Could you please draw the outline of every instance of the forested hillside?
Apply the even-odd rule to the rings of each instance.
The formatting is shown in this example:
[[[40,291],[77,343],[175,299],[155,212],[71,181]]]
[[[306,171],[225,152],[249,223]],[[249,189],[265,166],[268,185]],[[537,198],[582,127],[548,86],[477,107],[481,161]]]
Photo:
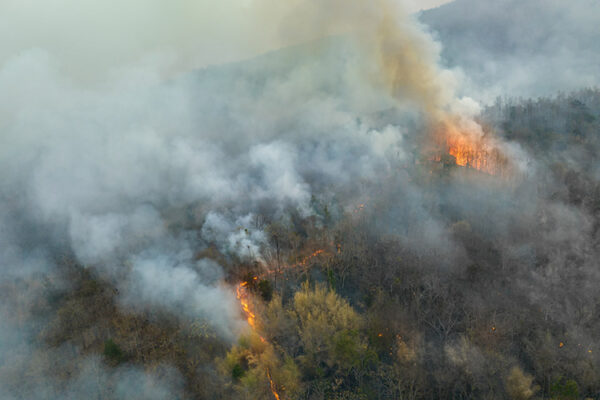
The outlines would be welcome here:
[[[245,261],[225,257],[214,246],[197,253],[196,258],[213,258],[227,267],[232,285],[238,285],[241,316],[252,318],[251,327],[232,347],[201,321],[181,322],[171,313],[125,313],[114,306],[116,289],[90,269],[81,274],[66,257],[60,261],[60,274],[69,274],[71,288],[54,287],[52,275],[18,283],[47,293],[45,303],[13,304],[17,320],[24,312],[55,316],[34,331],[34,339],[44,345],[35,352],[3,366],[3,374],[13,370],[13,386],[4,386],[3,391],[27,398],[40,370],[55,378],[58,392],[62,378],[107,365],[109,371],[138,364],[165,381],[176,369],[182,398],[269,398],[275,390],[281,398],[339,399],[452,398],[576,398],[597,396],[600,391],[598,288],[600,173],[597,160],[600,126],[600,91],[587,90],[567,95],[533,100],[501,100],[483,112],[481,119],[511,142],[519,143],[530,155],[525,176],[515,183],[446,162],[439,169],[435,161],[399,167],[376,183],[365,183],[365,202],[343,211],[335,201],[312,200],[314,215],[306,219],[294,213],[282,221],[259,216],[241,229],[247,233],[260,228],[269,233],[264,260]],[[93,380],[103,398],[128,389],[113,386],[109,372]],[[4,299],[19,298],[6,295],[23,289],[17,286],[3,288]],[[86,390],[75,386],[66,389],[76,399]],[[82,355],[97,355],[92,360],[78,361]],[[149,388],[146,398],[161,398]]]
[[[87,2],[49,0],[42,8],[19,2],[0,3],[0,75],[0,400],[108,399],[113,400],[325,400],[460,399],[565,400],[600,399],[600,119],[598,1],[459,0],[414,16],[395,0],[203,1],[199,0]],[[12,30],[13,21],[30,22],[26,29]]]

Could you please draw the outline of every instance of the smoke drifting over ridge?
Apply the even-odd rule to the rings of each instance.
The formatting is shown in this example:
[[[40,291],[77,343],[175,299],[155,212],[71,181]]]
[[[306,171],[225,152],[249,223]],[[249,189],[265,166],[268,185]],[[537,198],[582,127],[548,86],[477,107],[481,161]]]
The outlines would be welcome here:
[[[493,103],[497,96],[532,97],[553,95],[560,91],[568,91],[597,86],[600,76],[596,67],[600,62],[599,36],[597,25],[600,14],[600,5],[594,0],[576,0],[568,2],[553,0],[532,0],[528,1],[504,0],[485,2],[473,0],[459,0],[422,13],[419,18],[443,44],[442,59],[447,68],[460,68],[464,75],[461,90],[480,101]]]
[[[191,61],[198,38],[176,35],[172,42],[153,43],[149,52],[140,51],[137,43],[128,46],[127,32],[111,33],[102,44],[104,64],[73,63],[82,69],[71,73],[69,61],[52,46],[3,53],[0,68],[0,165],[1,205],[0,257],[3,263],[0,284],[7,285],[25,277],[54,272],[62,255],[73,256],[81,268],[89,268],[116,285],[120,306],[126,310],[166,310],[186,319],[206,321],[220,336],[232,341],[244,327],[232,289],[225,283],[226,273],[213,259],[203,256],[206,249],[217,248],[231,264],[265,259],[262,252],[269,240],[256,221],[258,215],[288,223],[290,213],[316,218],[312,198],[337,204],[331,212],[341,214],[367,195],[368,188],[389,178],[395,185],[382,196],[403,206],[377,215],[382,231],[399,231],[418,252],[434,248],[446,269],[466,256],[439,218],[428,210],[427,193],[398,168],[414,161],[415,147],[432,126],[444,123],[481,137],[483,130],[472,118],[481,110],[475,101],[455,96],[460,76],[439,66],[441,48],[414,19],[392,1],[250,2],[233,14],[235,28],[247,33],[268,20],[267,32],[252,31],[245,44],[256,40],[251,49],[234,48],[221,61],[293,43],[315,41],[237,63],[191,71],[188,66],[215,63],[214,57]],[[6,323],[0,331],[0,359],[13,360],[12,347],[33,351],[36,334],[49,317],[30,316],[25,322],[11,315],[22,298],[39,299],[47,294],[34,286],[16,297],[9,293],[0,316]],[[134,376],[134,386],[144,386],[147,379],[166,389],[155,392],[156,399],[178,389],[135,369],[107,373],[92,360],[75,381],[64,390],[65,396],[78,397],[78,388],[94,376],[125,381]],[[585,216],[558,204],[547,212],[564,229],[548,240],[579,239],[574,228],[584,226]],[[502,191],[487,181],[474,202],[466,204],[459,190],[446,194],[461,212],[486,214],[484,201]],[[487,215],[476,229],[486,229],[507,240],[507,247],[516,252],[507,238],[510,227],[497,223],[503,216]],[[519,204],[530,204],[537,194],[522,188],[514,197]],[[172,13],[187,20],[191,13],[173,6]],[[126,43],[114,53],[111,45],[124,38]],[[498,210],[515,199],[498,199]],[[510,217],[517,219],[521,213],[507,206]],[[127,4],[136,11],[147,6],[135,2]],[[30,398],[45,398],[36,387]],[[55,282],[56,290],[69,286],[69,282]],[[205,25],[207,36],[219,23]],[[149,26],[163,19],[151,14]],[[0,383],[11,377],[0,371]],[[222,6],[228,16],[232,2]],[[244,19],[244,11],[257,18]]]
[[[175,35],[175,42],[150,42],[150,52],[139,51],[138,42],[149,38],[124,32],[101,32],[95,45],[90,34],[77,38],[76,30],[66,34],[74,46],[67,54],[61,43],[42,42],[42,48],[11,49],[17,42],[27,47],[28,37],[3,40],[0,74],[2,147],[0,182],[2,186],[2,286],[40,274],[52,274],[61,257],[72,253],[82,268],[90,268],[116,285],[124,309],[165,309],[182,317],[207,321],[221,335],[232,340],[243,326],[232,291],[223,281],[223,272],[213,261],[196,256],[211,244],[227,255],[242,260],[260,259],[265,237],[251,222],[257,212],[281,219],[290,208],[305,216],[311,215],[310,196],[330,196],[340,191],[359,197],[357,182],[375,179],[405,157],[402,145],[403,128],[370,120],[369,113],[394,106],[401,92],[427,112],[442,105],[437,96],[446,85],[438,80],[435,62],[439,49],[408,16],[390,8],[393,3],[346,2],[340,15],[341,1],[288,4],[248,4],[271,23],[277,29],[296,11],[302,16],[300,25],[323,28],[313,38],[344,33],[358,21],[361,40],[331,39],[298,50],[318,57],[296,66],[282,59],[281,70],[270,70],[272,61],[262,57],[246,64],[207,69],[188,76],[171,75],[170,81],[163,82],[165,68],[173,58],[186,61],[185,47],[197,39]],[[51,315],[33,318],[25,325],[10,314],[20,308],[10,294],[3,310],[2,359],[13,360],[10,349],[19,348],[21,354],[31,354],[39,329]],[[78,29],[97,9],[65,3],[67,27]],[[306,32],[290,26],[279,40],[275,34],[258,47],[306,41]],[[116,27],[129,11],[147,9],[145,4],[130,3],[117,14]],[[368,61],[375,55],[364,51],[374,43],[384,69]],[[44,291],[29,289],[19,297],[44,299]],[[377,84],[391,85],[391,97],[382,97]],[[89,53],[88,44],[103,57],[79,60]],[[16,17],[24,11],[17,3],[4,6],[13,11]],[[163,18],[141,14],[151,27]],[[169,10],[179,16],[188,15],[174,6]],[[29,397],[44,397],[33,387]],[[423,80],[418,69],[426,67],[427,78]],[[265,33],[257,31],[253,38],[264,39]],[[391,49],[396,60],[385,59]],[[70,282],[56,283],[57,291]],[[332,192],[318,192],[334,184]],[[11,378],[6,370],[2,382]],[[241,68],[241,78],[234,75]]]
[[[311,173],[352,184],[358,178],[375,178],[378,168],[390,163],[381,153],[386,149],[397,157],[402,151],[393,149],[402,140],[397,128],[372,129],[368,123],[354,122],[353,110],[337,110],[346,107],[335,97],[315,97],[313,92],[303,92],[304,99],[314,98],[323,120],[316,115],[316,104],[306,106],[289,98],[294,115],[281,115],[281,95],[297,93],[295,86],[310,85],[335,65],[308,65],[289,77],[266,76],[266,85],[258,96],[250,87],[237,90],[237,99],[226,96],[212,118],[202,113],[202,101],[219,102],[218,97],[203,88],[192,94],[186,77],[163,85],[151,65],[142,69],[126,70],[95,92],[81,89],[54,64],[52,55],[42,50],[31,50],[8,61],[2,70],[5,118],[4,171],[19,171],[18,176],[6,174],[2,181],[19,197],[16,201],[34,222],[52,231],[60,246],[72,249],[82,264],[103,265],[112,274],[120,273],[115,261],[129,258],[134,253],[161,245],[168,254],[182,254],[190,242],[203,241],[202,233],[224,245],[222,249],[245,257],[254,244],[245,241],[261,241],[260,234],[239,235],[234,227],[245,221],[266,202],[278,214],[290,206],[308,216],[311,186],[306,180],[304,145],[323,146],[314,139],[325,130],[337,130],[332,141],[346,141],[346,150],[315,148]],[[374,5],[358,1],[346,5],[344,13],[334,12],[342,5],[335,1],[314,3],[299,2],[279,11],[283,15],[297,11],[305,29],[322,28],[317,36],[343,32],[360,22],[358,33],[362,43],[339,41],[347,49],[345,56],[355,58],[341,67],[350,75],[344,85],[363,86],[348,89],[355,102],[371,84],[368,79],[360,79],[362,68],[371,68],[372,78],[382,79],[397,99],[405,95],[429,114],[442,109],[449,100],[443,99],[445,84],[435,64],[438,48],[411,19],[387,2]],[[164,213],[170,208],[181,208],[198,203],[204,210],[211,210],[199,238],[169,231]],[[342,154],[359,153],[364,162],[349,175]],[[359,62],[364,50],[373,47],[383,68]],[[317,125],[302,133],[284,125],[296,123],[296,119]],[[305,39],[304,34],[293,26],[284,36],[294,37],[291,42]],[[214,315],[230,315],[233,319],[234,309],[217,310]],[[273,127],[264,126],[269,120],[260,111],[271,113]],[[325,15],[333,17],[328,25],[320,25]],[[229,119],[224,111],[240,106]],[[218,210],[230,209],[224,216]]]

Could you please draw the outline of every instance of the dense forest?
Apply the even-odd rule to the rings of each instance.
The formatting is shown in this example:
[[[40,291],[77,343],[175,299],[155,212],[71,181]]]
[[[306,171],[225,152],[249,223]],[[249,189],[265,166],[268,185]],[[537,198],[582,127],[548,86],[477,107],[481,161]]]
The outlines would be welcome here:
[[[418,162],[400,166],[376,183],[366,182],[365,201],[343,211],[334,200],[311,199],[314,212],[307,218],[292,211],[277,220],[258,215],[239,230],[246,236],[259,229],[269,234],[259,258],[238,259],[211,246],[196,252],[195,259],[212,259],[225,266],[227,279],[238,290],[239,314],[250,322],[242,336],[231,344],[200,319],[180,318],[171,310],[126,312],[118,307],[116,286],[92,268],[80,269],[68,253],[58,260],[60,278],[43,274],[2,287],[3,304],[14,307],[10,318],[27,320],[27,314],[49,317],[32,328],[32,338],[41,345],[33,352],[2,364],[2,374],[11,376],[11,385],[1,389],[15,398],[29,398],[41,379],[53,379],[54,389],[42,398],[55,398],[55,393],[68,393],[67,398],[80,398],[90,387],[60,386],[82,370],[103,371],[92,380],[100,399],[127,393],[128,388],[113,384],[111,373],[138,364],[158,379],[179,387],[180,398],[233,399],[391,399],[462,398],[561,399],[596,398],[600,393],[598,265],[600,216],[600,171],[597,156],[600,146],[600,90],[588,90],[533,100],[501,99],[481,113],[480,120],[510,143],[517,143],[532,155],[524,175],[507,180],[454,164],[451,160]],[[161,398],[161,391],[146,383],[146,393],[131,394],[132,398]],[[33,305],[17,294],[33,290],[44,295]],[[56,284],[67,277],[72,284],[66,288]],[[145,379],[131,371],[131,381]],[[406,185],[420,188],[407,195]]]

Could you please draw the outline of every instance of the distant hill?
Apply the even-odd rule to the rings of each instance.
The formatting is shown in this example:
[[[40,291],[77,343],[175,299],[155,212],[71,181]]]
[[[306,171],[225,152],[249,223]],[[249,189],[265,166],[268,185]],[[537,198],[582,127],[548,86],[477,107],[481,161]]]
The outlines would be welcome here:
[[[443,60],[447,67],[461,67],[471,83],[470,92],[479,92],[480,97],[490,100],[496,95],[527,96],[548,95],[552,93],[599,85],[600,81],[600,3],[596,0],[498,0],[492,1],[470,0],[457,0],[451,3],[421,13],[420,20],[431,28],[434,34],[443,45]]]

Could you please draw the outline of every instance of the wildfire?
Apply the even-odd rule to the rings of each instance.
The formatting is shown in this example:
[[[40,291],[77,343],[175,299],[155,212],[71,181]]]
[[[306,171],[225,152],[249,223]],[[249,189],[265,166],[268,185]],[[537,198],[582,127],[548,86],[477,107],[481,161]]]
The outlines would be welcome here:
[[[303,258],[299,265],[305,266],[310,260],[325,252],[325,250],[324,249],[320,249],[315,251],[311,254],[310,255]]]
[[[236,296],[240,303],[241,308],[248,324],[253,331],[256,332],[256,316],[252,308],[249,298],[248,281],[243,281],[238,284],[236,288]],[[284,268],[288,269],[307,265],[314,258],[326,252],[324,249],[319,249],[314,251],[310,254],[304,257],[298,262],[296,264],[288,265]],[[267,367],[266,374],[270,385],[270,389],[275,399],[280,400],[280,396],[277,390],[276,385],[271,376],[270,370]],[[268,343],[264,336],[258,335],[260,339],[263,343]],[[258,281],[258,276],[252,277],[252,281]],[[268,275],[278,271],[272,270],[267,272]],[[341,245],[338,245],[338,252],[341,251]]]
[[[266,271],[265,275],[269,276],[270,275],[281,273],[286,270],[288,270],[306,266],[309,265],[310,261],[316,257],[325,253],[326,253],[326,249],[319,249],[304,257],[298,262],[294,264],[282,265],[280,269],[271,269]],[[337,249],[338,253],[341,253],[341,245],[338,245]]]
[[[454,122],[442,123],[435,137],[436,148],[449,155],[455,160],[456,165],[472,168],[493,175],[501,174],[506,168],[508,164],[508,160],[501,151],[498,144],[492,136],[484,134],[480,127],[477,129],[472,127],[468,128],[461,128],[459,123]],[[442,156],[439,155],[433,158],[437,161],[442,161]]]
[[[470,166],[478,170],[482,170],[486,168],[488,163],[488,156],[487,152],[482,144],[474,141],[470,141],[465,136],[448,138],[447,143],[448,149],[448,153],[456,159],[456,164],[462,166]]]
[[[248,323],[252,329],[255,329],[255,314],[251,311],[246,288],[247,286],[247,282],[241,282],[236,289],[236,293],[237,297],[240,302],[243,311],[246,317]]]
[[[271,391],[274,396],[276,400],[280,400],[280,397],[277,391],[276,392],[276,388],[275,384],[272,379],[271,376],[269,369],[266,370],[266,371],[270,386]]]
[[[256,331],[256,316],[251,309],[250,303],[248,298],[249,294],[247,290],[248,282],[240,282],[236,288],[236,294],[241,306],[243,312],[249,325],[253,331]],[[272,379],[269,369],[267,367],[266,374],[269,381],[271,391],[276,400],[280,400],[280,396],[276,389],[276,385]],[[259,335],[260,340],[264,343],[267,343],[267,341],[263,336]],[[253,277],[253,280],[258,280],[258,277]]]

